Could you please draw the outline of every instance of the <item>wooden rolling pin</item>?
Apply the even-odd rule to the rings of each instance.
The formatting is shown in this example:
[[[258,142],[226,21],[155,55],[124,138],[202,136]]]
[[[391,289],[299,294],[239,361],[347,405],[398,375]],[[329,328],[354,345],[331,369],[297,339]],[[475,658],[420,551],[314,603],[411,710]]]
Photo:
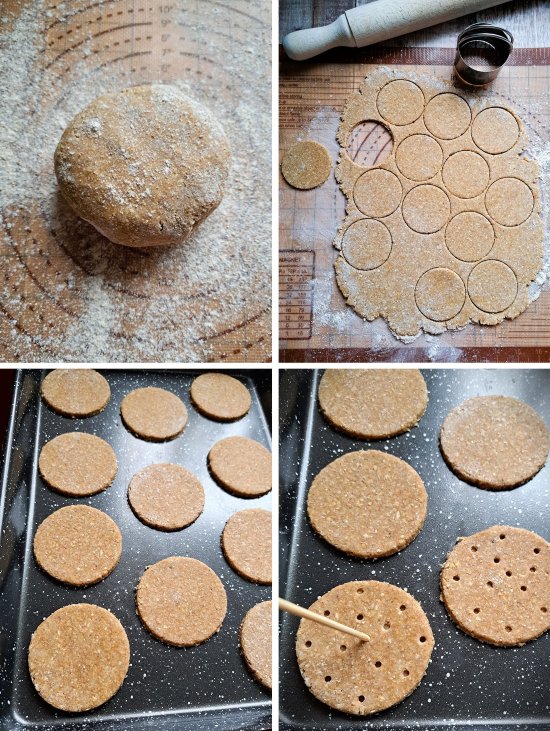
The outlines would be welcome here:
[[[483,10],[501,4],[508,0],[376,0],[367,4],[348,10],[328,26],[294,31],[284,37],[283,46],[287,55],[294,60],[304,60],[337,46],[361,47],[448,21],[467,14]]]

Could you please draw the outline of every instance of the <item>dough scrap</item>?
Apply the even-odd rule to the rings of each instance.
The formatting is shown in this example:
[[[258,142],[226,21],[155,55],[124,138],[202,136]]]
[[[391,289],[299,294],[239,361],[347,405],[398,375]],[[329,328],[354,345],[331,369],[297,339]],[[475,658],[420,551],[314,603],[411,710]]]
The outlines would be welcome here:
[[[449,555],[442,569],[440,579],[442,593],[441,597],[452,620],[465,632],[481,641],[500,646],[519,646],[538,637],[550,628],[550,544],[537,534],[521,528],[496,525],[466,538],[460,539]]]
[[[391,584],[375,581],[353,581],[335,587],[312,604],[309,609],[368,634],[371,642],[365,642],[311,621],[302,619],[296,637],[296,653],[301,674],[308,689],[319,700],[337,710],[356,715],[366,715],[376,713],[397,704],[412,693],[420,683],[427,669],[435,641],[428,620],[419,603],[407,592]]]
[[[165,441],[174,439],[182,433],[187,423],[188,417],[187,410],[184,404],[175,394],[157,387],[147,387],[136,389],[125,396],[121,403],[120,411],[124,424],[134,435],[149,441]]]
[[[238,574],[249,581],[260,584],[272,584],[272,513],[263,509],[251,509],[237,512],[229,518],[223,530],[221,540],[223,552],[228,563]]]
[[[195,227],[209,215],[221,202],[228,175],[231,157],[228,140],[218,120],[201,104],[182,93],[177,87],[155,83],[109,93],[96,99],[69,123],[55,151],[55,170],[62,194],[78,215],[89,222],[114,243],[132,247],[173,245],[187,239]]]
[[[441,428],[440,443],[442,453],[448,465],[459,477],[474,485],[492,490],[498,490],[516,487],[531,479],[545,464],[550,447],[550,436],[543,419],[528,405],[514,398],[502,396],[482,396],[469,399],[453,409],[446,417]]]
[[[208,455],[208,463],[213,476],[217,483],[231,493],[239,497],[254,498],[265,494],[272,489],[272,459],[270,451],[260,443],[245,437],[235,436],[223,439],[214,444]]]
[[[335,176],[347,200],[346,215],[333,242],[340,254],[334,262],[337,284],[348,305],[368,322],[382,316],[397,337],[413,337],[424,331],[433,334],[460,328],[472,322],[491,326],[516,317],[529,305],[529,285],[534,281],[543,265],[543,234],[537,163],[523,156],[528,137],[516,113],[487,98],[472,94],[433,77],[380,68],[369,74],[356,92],[348,98],[337,135],[340,151]],[[387,126],[393,138],[393,149],[388,158],[371,169],[357,164],[348,156],[349,141],[357,125],[366,121]],[[416,295],[423,276],[432,270],[449,272],[440,277],[440,287],[426,289],[422,303]],[[476,269],[487,260],[499,261],[502,266]],[[445,288],[446,283],[459,278],[463,285]],[[478,286],[475,280],[483,273],[483,283]]]
[[[254,678],[268,688],[272,689],[272,601],[264,601],[252,607],[245,616],[240,629],[240,643],[243,656],[248,667]]]
[[[307,190],[315,188],[323,184],[328,179],[332,166],[332,161],[328,150],[318,142],[311,140],[298,142],[288,149],[282,160],[281,167],[282,174],[287,183],[296,189]]]
[[[247,414],[250,408],[252,401],[250,393],[244,384],[234,377],[220,373],[204,373],[193,380],[190,390],[190,397],[193,404],[200,413],[215,420],[224,421],[233,421],[241,418]]]
[[[41,396],[45,403],[54,411],[68,417],[79,418],[92,416],[102,411],[106,406],[110,398],[110,388],[106,379],[97,371],[90,369],[57,369],[50,372],[44,379],[41,386]]]

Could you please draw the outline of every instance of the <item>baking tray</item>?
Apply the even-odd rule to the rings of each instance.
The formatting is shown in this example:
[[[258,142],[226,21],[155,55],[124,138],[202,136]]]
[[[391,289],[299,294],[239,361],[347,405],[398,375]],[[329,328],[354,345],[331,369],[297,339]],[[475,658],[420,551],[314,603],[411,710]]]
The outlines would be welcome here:
[[[485,491],[462,482],[446,467],[438,447],[439,428],[448,411],[468,397],[485,394],[502,394],[516,397],[532,405],[550,426],[550,370],[514,370],[435,369],[423,371],[429,390],[429,405],[417,428],[406,434],[387,440],[371,442],[349,438],[330,427],[319,412],[316,397],[320,372],[305,370],[281,370],[280,394],[281,443],[280,462],[281,593],[291,601],[306,606],[334,586],[348,581],[373,579],[390,582],[408,590],[419,601],[429,617],[436,642],[428,672],[418,689],[404,702],[374,717],[353,717],[330,709],[312,696],[302,681],[295,658],[294,641],[299,621],[289,615],[282,615],[280,641],[280,728],[284,731],[332,731],[336,729],[438,729],[445,727],[461,731],[475,726],[479,729],[505,731],[550,728],[550,632],[520,648],[498,648],[483,644],[461,632],[451,621],[439,599],[439,569],[458,536],[465,536],[497,523],[526,527],[550,540],[550,465],[546,465],[533,480],[514,490],[499,492]],[[342,454],[361,448],[377,448],[407,460],[423,478],[428,494],[428,512],[423,530],[411,545],[394,556],[376,561],[357,560],[338,552],[313,533],[305,513],[305,498],[313,477],[327,464]]]
[[[229,435],[250,436],[270,447],[269,414],[259,400],[270,400],[271,370],[229,371],[245,383],[253,395],[249,415],[237,422],[221,424],[204,418],[191,406],[188,391],[197,371],[169,371],[113,370],[104,372],[111,388],[111,399],[105,411],[88,419],[70,419],[57,415],[42,404],[38,389],[45,372],[25,369],[17,374],[2,484],[0,564],[0,630],[2,669],[0,676],[0,729],[4,731],[22,728],[59,729],[183,729],[204,730],[269,729],[271,725],[271,701],[269,693],[252,678],[242,659],[239,646],[239,627],[248,608],[272,596],[271,586],[257,586],[242,579],[226,564],[220,546],[220,534],[228,517],[240,509],[255,507],[271,508],[271,494],[251,500],[234,497],[218,487],[207,471],[206,456],[212,444]],[[31,634],[46,616],[64,605],[84,601],[110,608],[127,630],[131,649],[131,666],[122,688],[109,702],[94,711],[82,714],[58,713],[36,694],[27,670],[27,649]],[[220,577],[228,594],[228,611],[220,632],[195,648],[173,648],[154,639],[141,623],[135,611],[134,589],[146,566],[170,555],[193,556],[207,563]],[[56,509],[68,504],[90,504],[108,513],[120,527],[123,538],[122,559],[111,575],[96,585],[81,590],[56,583],[38,568],[32,556],[32,541],[37,524]],[[42,445],[57,434],[74,430],[89,431],[107,440],[114,448],[120,468],[113,484],[104,492],[80,501],[58,495],[44,485],[37,471],[37,459]],[[205,510],[198,520],[185,530],[166,534],[143,525],[127,504],[127,487],[132,474],[149,463],[171,460],[190,469],[202,482],[206,495]],[[136,387],[160,386],[179,394],[187,406],[190,418],[182,436],[168,443],[151,443],[135,438],[122,424],[118,409],[123,396]]]

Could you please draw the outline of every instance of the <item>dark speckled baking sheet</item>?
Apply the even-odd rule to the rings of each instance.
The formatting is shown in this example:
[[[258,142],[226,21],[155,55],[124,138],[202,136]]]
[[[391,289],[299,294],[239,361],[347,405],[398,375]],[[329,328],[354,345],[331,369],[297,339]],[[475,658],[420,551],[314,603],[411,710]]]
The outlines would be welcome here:
[[[509,370],[436,369],[423,371],[429,390],[429,406],[418,426],[405,435],[377,442],[366,442],[347,437],[326,424],[318,409],[316,394],[321,371],[281,370],[280,403],[281,439],[280,469],[281,485],[281,530],[280,567],[282,596],[306,607],[335,585],[356,579],[374,579],[390,582],[407,589],[421,603],[430,620],[436,642],[428,672],[418,689],[400,704],[376,716],[359,718],[339,713],[318,702],[304,686],[295,660],[294,641],[298,620],[288,615],[282,615],[280,651],[280,728],[284,730],[325,731],[352,729],[492,729],[550,729],[550,632],[521,648],[496,648],[480,643],[454,627],[439,599],[439,568],[457,538],[498,523],[529,528],[550,541],[550,464],[532,480],[514,491],[488,492],[462,482],[446,467],[437,445],[440,425],[450,409],[468,397],[486,394],[503,394],[516,397],[534,406],[550,427],[550,370]],[[350,558],[335,550],[312,532],[305,513],[305,498],[313,477],[329,462],[346,452],[369,447],[384,450],[406,460],[418,471],[426,486],[429,498],[426,524],[417,539],[399,554],[374,562]]]
[[[221,424],[201,416],[190,404],[188,389],[197,371],[165,371],[115,370],[103,372],[111,387],[112,397],[105,411],[91,418],[71,420],[55,414],[41,403],[37,390],[44,373],[37,371],[19,371],[0,509],[3,530],[0,554],[0,624],[3,662],[0,683],[1,730],[25,727],[56,729],[221,729],[265,729],[271,726],[270,694],[250,677],[239,651],[239,628],[246,611],[256,603],[271,598],[271,587],[254,585],[239,577],[225,562],[220,546],[220,535],[227,518],[238,510],[261,506],[271,510],[271,494],[251,500],[234,497],[218,487],[209,475],[206,460],[210,447],[221,438],[232,435],[250,436],[270,447],[270,433],[260,398],[268,399],[271,388],[271,371],[230,371],[245,383],[254,396],[249,414],[237,422]],[[122,688],[109,702],[92,712],[73,715],[56,711],[40,699],[30,682],[26,661],[29,638],[43,618],[62,606],[83,601],[98,604],[111,610],[121,621],[129,637],[132,663]],[[134,589],[146,566],[170,555],[192,556],[208,564],[220,577],[228,594],[228,612],[219,634],[195,648],[174,648],[157,641],[146,631],[135,612]],[[32,555],[32,540],[37,524],[57,508],[75,503],[91,505],[107,512],[120,527],[123,538],[122,559],[112,574],[99,584],[85,589],[70,588],[57,583],[37,568]],[[119,468],[114,483],[104,492],[81,501],[61,496],[48,489],[37,474],[36,462],[41,446],[56,435],[73,430],[88,431],[107,440],[116,452]],[[205,511],[195,523],[182,531],[167,533],[148,528],[137,519],[127,503],[127,486],[132,475],[146,465],[160,461],[175,461],[197,474],[206,491]],[[118,412],[123,395],[135,388],[150,385],[164,387],[183,398],[190,418],[182,436],[166,443],[151,443],[138,439],[124,428]]]

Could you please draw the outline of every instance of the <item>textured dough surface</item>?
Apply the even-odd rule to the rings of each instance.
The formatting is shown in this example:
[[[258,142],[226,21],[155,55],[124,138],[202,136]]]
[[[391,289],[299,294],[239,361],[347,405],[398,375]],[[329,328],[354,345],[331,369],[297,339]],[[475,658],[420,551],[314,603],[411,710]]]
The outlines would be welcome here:
[[[136,593],[136,602],[138,615],[149,632],[158,639],[168,644],[180,647],[197,645],[207,640],[221,628],[227,609],[227,597],[222,583],[213,570],[199,560],[185,557],[169,557],[147,568],[139,581]]]
[[[272,601],[264,601],[252,607],[245,616],[240,629],[240,645],[247,666],[255,679],[268,688],[272,689]]]
[[[322,184],[328,179],[332,166],[332,161],[328,150],[322,145],[316,141],[308,140],[296,143],[285,153],[281,165],[281,172],[288,184],[297,189],[307,190],[317,187]]]
[[[251,509],[237,512],[229,518],[222,533],[221,543],[224,554],[229,565],[244,578],[252,582],[260,584],[272,584],[272,513],[263,509]]]
[[[218,120],[201,104],[170,85],[153,84],[133,87],[99,97],[71,121],[64,133],[55,153],[55,169],[61,192],[78,215],[91,223],[110,240],[118,244],[134,247],[171,245],[185,240],[193,230],[221,201],[228,174],[231,156],[228,140]]]
[[[191,401],[200,413],[210,418],[221,421],[232,421],[247,415],[251,405],[251,396],[245,385],[236,378],[220,373],[204,373],[194,379],[190,389]]]
[[[198,478],[188,470],[176,464],[156,464],[145,467],[132,477],[128,490],[128,499],[133,511],[142,522],[151,527],[167,531],[179,530],[193,523],[202,514],[205,499],[203,487]]]
[[[50,515],[39,525],[34,538],[33,547],[35,559],[42,569],[57,580],[73,586],[85,586],[93,584],[108,576],[115,568],[120,558],[122,549],[122,537],[118,526],[107,514],[93,507],[84,505],[72,505],[61,508]]]
[[[125,396],[120,407],[122,419],[129,430],[137,436],[149,441],[164,441],[174,439],[182,433],[187,423],[188,417],[187,410],[184,404],[175,394],[157,387],[147,387],[136,389]]]
[[[336,428],[353,436],[365,439],[380,439],[400,434],[415,426],[424,414],[428,401],[427,388],[422,374],[416,369],[332,369],[325,370],[320,382],[318,395],[320,408],[326,419]]]
[[[340,254],[335,262],[336,280],[345,300],[361,317],[370,321],[382,316],[398,337],[417,336],[422,330],[434,334],[463,327],[470,321],[491,326],[516,317],[529,305],[529,287],[543,265],[543,236],[537,164],[522,155],[528,140],[519,116],[488,98],[470,94],[437,78],[377,68],[361,84],[358,91],[348,98],[337,136],[341,148],[335,176],[347,199],[346,216],[333,242]],[[388,158],[372,169],[353,163],[346,150],[355,126],[367,120],[387,126],[393,137],[393,149]],[[370,221],[386,227],[384,250],[380,250],[381,229],[365,224]],[[347,255],[352,240],[353,256]]]
[[[79,432],[73,432],[60,435],[46,443],[41,450],[39,460],[39,470],[42,477],[49,487],[62,494],[74,497],[90,496],[107,488],[115,478],[117,471],[117,463],[114,451],[105,441],[95,435]]]
[[[325,466],[314,479],[309,491],[307,501],[308,516],[314,530],[332,545],[345,553],[364,558],[379,558],[393,554],[405,547],[418,535],[425,521],[427,506],[427,494],[422,480],[411,466],[397,457],[375,450],[349,452]]]
[[[550,437],[543,419],[528,405],[514,398],[502,396],[482,396],[467,400],[451,411],[444,420],[440,435],[440,446],[446,462],[459,477],[477,486],[493,490],[505,489],[519,486],[533,477],[545,464],[550,446]]]
[[[537,534],[521,528],[496,525],[466,538],[461,538],[450,553],[442,569],[440,579],[442,593],[441,597],[451,618],[463,631],[484,642],[500,646],[519,646],[538,637],[550,628],[550,544]]]
[[[104,409],[110,398],[110,388],[106,379],[97,371],[90,369],[57,369],[52,371],[46,376],[41,385],[41,395],[45,403],[53,410],[65,416],[76,418],[93,416]]]
[[[92,604],[73,604],[57,610],[43,621],[32,635],[28,655],[28,665],[32,681],[39,695],[52,706],[63,711],[80,712],[96,708],[110,699],[119,689],[124,681],[129,667],[130,649],[126,632],[117,618],[108,610]]]
[[[220,486],[239,497],[250,498],[258,497],[272,490],[272,460],[270,451],[260,443],[246,437],[235,436],[226,438],[214,444],[208,455],[208,463],[213,476]]]
[[[308,620],[301,619],[296,639],[296,653],[301,674],[307,687],[320,701],[337,710],[356,715],[366,715],[376,713],[399,703],[416,689],[426,672],[434,644],[433,636],[428,619],[419,603],[407,592],[391,584],[375,581],[354,581],[337,586],[314,602],[309,609],[370,635],[369,643]]]

